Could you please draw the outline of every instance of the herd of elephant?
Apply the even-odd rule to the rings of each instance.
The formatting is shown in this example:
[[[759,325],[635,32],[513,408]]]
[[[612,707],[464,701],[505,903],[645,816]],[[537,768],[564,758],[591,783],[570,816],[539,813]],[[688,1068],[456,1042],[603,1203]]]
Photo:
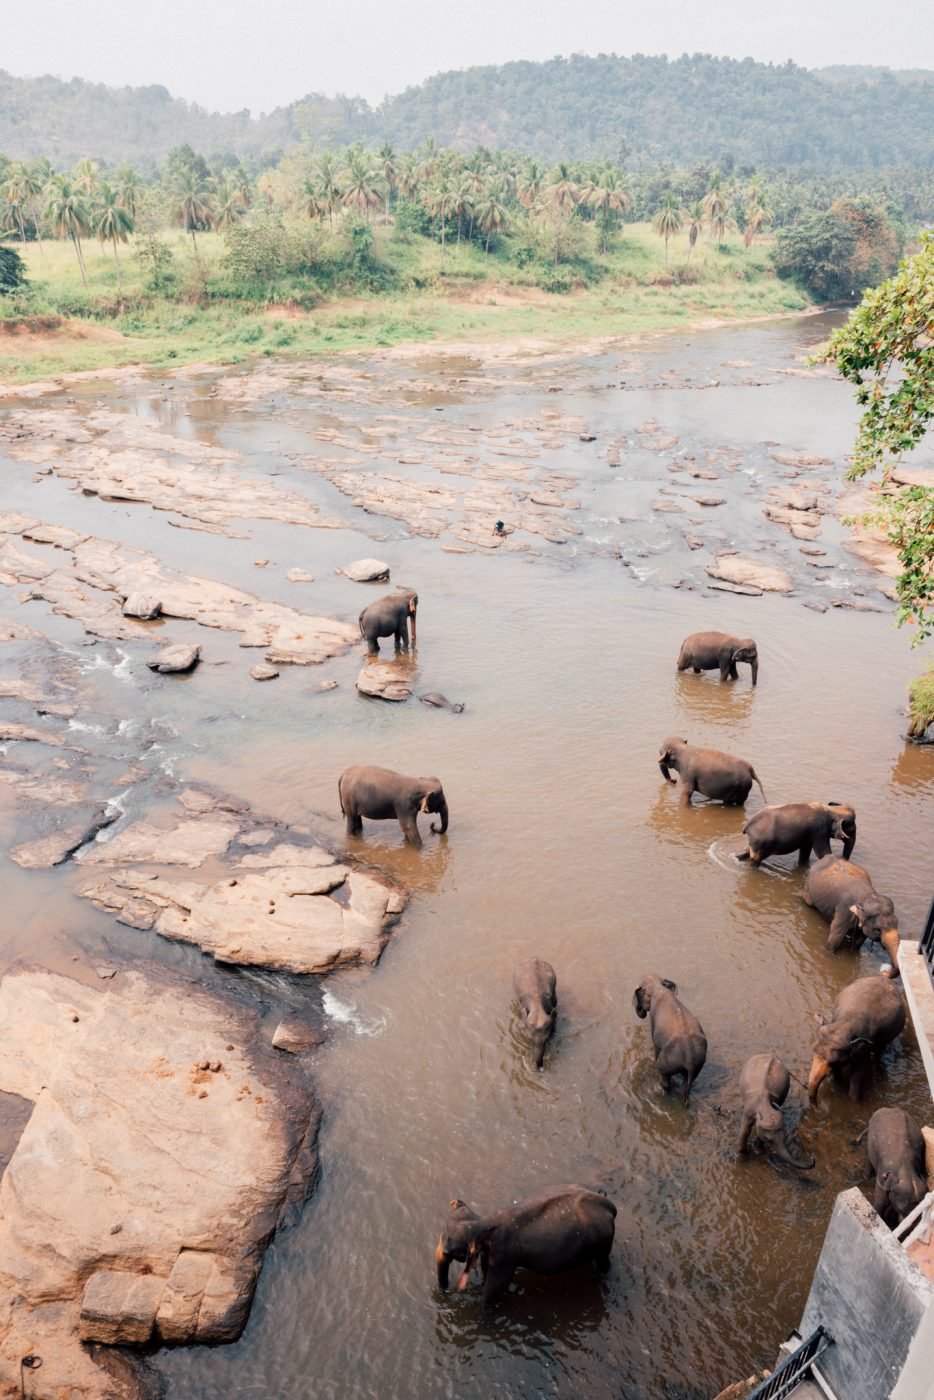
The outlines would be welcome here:
[[[906,1021],[904,1000],[892,981],[899,975],[899,933],[892,899],[877,893],[868,872],[850,860],[856,839],[855,809],[839,802],[802,802],[761,807],[743,825],[748,848],[736,857],[757,867],[770,856],[797,853],[802,866],[817,857],[807,874],[803,898],[830,926],[827,947],[834,953],[849,941],[857,950],[867,939],[882,945],[892,962],[880,975],[859,979],[844,989],[818,1029],[806,1091],[813,1107],[824,1079],[848,1074],[850,1098],[859,1101],[869,1060],[899,1035]],[[483,1218],[460,1199],[453,1200],[435,1252],[438,1285],[446,1290],[452,1260],[464,1264],[457,1288],[465,1289],[475,1266],[482,1272],[484,1304],[499,1299],[519,1266],[544,1274],[563,1272],[587,1261],[607,1268],[614,1237],[616,1208],[604,1193],[579,1185],[556,1187]],[[348,835],[360,835],[363,819],[398,820],[407,841],[420,848],[419,813],[439,814],[441,823],[431,832],[446,833],[449,809],[438,778],[410,778],[382,768],[355,765],[340,776],[339,795]],[[924,1139],[915,1121],[901,1108],[884,1107],[874,1113],[865,1132],[866,1166],[875,1179],[875,1208],[890,1227],[899,1224],[926,1195]],[[684,1105],[707,1057],[707,1040],[699,1020],[680,1000],[675,982],[651,973],[642,978],[632,997],[637,1016],[648,1019],[657,1070],[666,1094],[678,1078]],[[738,1152],[746,1152],[753,1131],[770,1155],[794,1169],[809,1171],[816,1161],[795,1157],[787,1139],[781,1108],[790,1089],[791,1074],[775,1051],[764,1051],[747,1059],[738,1079],[742,1108]],[[685,739],[669,738],[662,745],[657,760],[665,780],[678,783],[680,804],[690,806],[694,795],[742,806],[755,782],[768,802],[752,764],[726,753],[690,746]],[[514,969],[513,989],[534,1062],[540,1070],[557,1018],[556,973],[548,962],[533,956]],[[749,663],[753,687],[758,679],[757,643],[718,632],[701,632],[684,639],[677,663],[678,671],[719,670],[721,682],[738,679],[737,662]],[[378,637],[394,635],[397,649],[408,646],[408,623],[415,643],[416,593],[408,589],[371,605],[360,614],[360,628],[371,655],[378,650]],[[843,841],[842,857],[832,855],[831,840]]]

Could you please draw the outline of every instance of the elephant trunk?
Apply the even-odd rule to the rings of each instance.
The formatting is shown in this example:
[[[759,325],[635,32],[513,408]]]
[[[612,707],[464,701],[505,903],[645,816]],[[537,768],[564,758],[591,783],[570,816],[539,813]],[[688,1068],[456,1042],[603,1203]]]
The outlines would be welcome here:
[[[798,1160],[792,1153],[782,1135],[773,1140],[769,1140],[769,1151],[784,1164],[798,1170],[806,1171],[814,1168],[816,1162],[815,1158]]]
[[[842,856],[843,860],[849,860],[855,845],[855,836],[851,837],[844,834]]]
[[[813,1057],[808,1082],[808,1095],[810,1104],[816,1107],[819,1088],[830,1073],[830,1063],[816,1053]]]
[[[756,657],[750,663],[751,671],[752,686],[757,686],[758,666],[758,661]]]
[[[658,763],[659,769],[665,781],[671,783],[675,781],[671,776],[668,763],[664,758],[659,758]]]
[[[416,631],[416,615],[415,610],[411,610],[410,617],[411,647],[414,649],[416,645],[417,636]]]
[[[443,1238],[439,1237],[435,1252],[438,1286],[443,1292],[448,1288],[450,1264],[453,1257],[444,1250]]]
[[[900,969],[899,958],[900,938],[897,929],[892,929],[882,933],[880,941],[888,954],[893,966],[893,972],[884,975],[895,976],[899,975]]]
[[[448,828],[448,808],[446,800],[443,795],[439,802],[438,811],[440,818],[440,825],[436,826],[432,821],[431,828],[432,832],[439,834],[445,834]]]

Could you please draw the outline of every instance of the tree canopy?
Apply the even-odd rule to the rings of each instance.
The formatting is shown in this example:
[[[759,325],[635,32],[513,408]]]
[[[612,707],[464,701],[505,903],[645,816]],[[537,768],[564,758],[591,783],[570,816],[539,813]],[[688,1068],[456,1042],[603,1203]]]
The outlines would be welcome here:
[[[892,485],[891,473],[905,455],[922,442],[934,417],[934,237],[924,236],[919,253],[901,263],[897,274],[866,294],[845,325],[833,334],[823,358],[834,362],[841,374],[855,386],[862,411],[849,477],[858,478],[881,471],[884,484]],[[934,634],[934,487],[909,478],[900,488],[884,495],[876,516],[897,548],[902,569],[897,582],[899,605],[898,622],[916,626],[915,643]]]

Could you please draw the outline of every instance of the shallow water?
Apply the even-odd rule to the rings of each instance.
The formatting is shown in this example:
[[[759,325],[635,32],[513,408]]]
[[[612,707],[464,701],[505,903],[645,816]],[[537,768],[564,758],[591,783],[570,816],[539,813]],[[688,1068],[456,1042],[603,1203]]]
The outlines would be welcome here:
[[[332,575],[334,565],[368,553],[392,559],[394,580],[419,586],[418,686],[467,703],[463,715],[363,700],[353,692],[357,655],[256,686],[232,637],[209,633],[210,659],[231,663],[167,685],[130,660],[128,680],[110,669],[121,660],[108,645],[81,652],[75,625],[39,615],[83,666],[101,654],[101,707],[108,718],[162,725],[148,757],[154,781],[129,790],[128,811],[150,810],[159,771],[215,783],[278,818],[307,823],[342,848],[335,787],[342,768],[358,761],[442,777],[451,808],[450,834],[413,852],[392,826],[369,824],[349,849],[408,885],[414,897],[376,972],[338,974],[325,982],[332,1036],[313,1064],[325,1110],[319,1187],[299,1224],[273,1241],[241,1343],[160,1355],[171,1397],[569,1396],[704,1397],[766,1362],[798,1320],[835,1193],[862,1179],[855,1139],[877,1105],[896,1102],[928,1120],[931,1100],[911,1032],[890,1049],[861,1106],[828,1086],[815,1113],[795,1085],[787,1113],[818,1168],[801,1178],[757,1156],[737,1163],[738,1073],[748,1055],[773,1047],[806,1079],[815,1018],[855,976],[878,972],[879,953],[828,955],[825,925],[799,901],[803,878],[789,857],[757,872],[736,863],[743,813],[713,805],[682,812],[655,766],[659,742],[671,733],[750,758],[771,801],[844,800],[858,808],[857,859],[895,899],[903,934],[916,937],[929,901],[934,754],[903,745],[901,707],[916,660],[886,614],[804,610],[801,598],[856,585],[877,603],[876,580],[839,550],[840,528],[828,520],[821,540],[835,569],[794,598],[741,598],[661,587],[698,561],[644,507],[665,475],[664,459],[634,453],[615,476],[587,445],[554,462],[581,474],[581,537],[540,557],[456,555],[351,508],[329,486],[277,457],[322,411],[294,397],[232,416],[194,389],[172,409],[171,429],[234,441],[253,475],[276,463],[289,483],[381,537],[261,524],[242,542],[174,530],[149,509],[75,498],[52,480],[41,483],[46,517],[147,546],[182,567],[323,613],[351,617],[373,594]],[[805,321],[655,343],[623,389],[617,363],[589,361],[508,378],[469,397],[438,382],[447,420],[480,422],[536,412],[557,376],[565,383],[561,411],[583,413],[599,439],[652,415],[687,448],[727,443],[743,457],[719,531],[747,549],[767,537],[779,559],[797,556],[796,542],[760,516],[754,471],[766,470],[765,440],[842,459],[854,426],[849,390],[833,381],[775,377],[756,388],[730,380],[707,390],[659,387],[665,369],[708,377],[728,360],[748,359],[766,376],[821,333]],[[569,1180],[603,1186],[620,1208],[611,1273],[542,1280],[523,1274],[493,1314],[483,1315],[476,1288],[441,1298],[434,1287],[433,1246],[452,1196],[488,1210]],[[9,866],[12,907],[5,955],[57,962],[104,947],[177,964],[219,983],[250,980],[212,969],[198,953],[113,924],[74,898],[75,872],[25,873]],[[632,990],[648,970],[672,978],[706,1029],[710,1055],[687,1108],[662,1094]],[[517,1040],[510,988],[515,963],[535,953],[557,968],[560,1022],[539,1075]],[[674,672],[682,636],[708,626],[757,636],[761,662],[759,687]],[[98,740],[102,764],[133,750],[132,733]],[[315,585],[283,585],[281,571],[297,563],[316,573]],[[256,979],[253,995],[268,1001],[289,979]],[[159,394],[131,399],[109,402],[164,413]],[[373,407],[363,399],[339,410],[365,427]],[[322,676],[340,681],[337,691],[311,693]]]

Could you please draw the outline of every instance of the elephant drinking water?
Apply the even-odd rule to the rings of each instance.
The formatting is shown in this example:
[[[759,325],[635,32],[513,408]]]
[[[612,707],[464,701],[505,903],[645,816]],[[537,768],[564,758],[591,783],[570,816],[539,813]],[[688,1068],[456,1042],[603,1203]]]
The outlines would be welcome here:
[[[339,797],[348,835],[359,835],[362,831],[362,818],[381,820],[398,819],[408,843],[420,848],[423,843],[417,827],[417,814],[422,813],[440,814],[440,826],[431,823],[430,830],[444,835],[448,827],[448,807],[440,780],[436,778],[412,778],[376,766],[353,766],[343,772],[339,781]]]
[[[664,740],[657,759],[662,776],[670,783],[675,783],[669,771],[672,767],[679,775],[679,800],[681,806],[690,806],[694,793],[729,804],[740,805],[745,802],[755,781],[765,801],[765,794],[754,768],[746,760],[712,749],[697,748],[688,744],[686,740],[674,737]]]
[[[719,669],[721,681],[738,678],[737,662],[749,662],[751,670],[752,686],[757,685],[758,659],[756,643],[752,638],[741,639],[719,632],[710,631],[692,634],[683,641],[677,664],[678,671],[692,670],[696,673],[706,670]]]

